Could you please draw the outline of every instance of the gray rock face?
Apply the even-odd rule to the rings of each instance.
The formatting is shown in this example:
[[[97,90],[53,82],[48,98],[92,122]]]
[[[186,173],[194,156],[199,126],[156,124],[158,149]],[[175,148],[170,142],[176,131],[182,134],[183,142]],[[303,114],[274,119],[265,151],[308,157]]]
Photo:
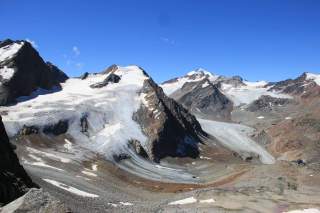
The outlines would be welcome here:
[[[25,41],[18,41],[6,40],[0,43],[0,47],[4,47],[8,45],[12,45],[15,43],[24,43],[17,53],[12,57],[3,61],[0,61],[0,68],[6,67],[9,68],[13,68],[15,71],[13,75],[10,79],[6,79],[0,78],[0,105],[5,105],[9,103],[13,103],[15,99],[21,96],[27,96],[37,89],[40,88],[48,90],[52,89],[54,87],[60,87],[60,83],[68,79],[68,77],[60,70],[55,66],[48,62],[44,62],[38,53],[32,46],[31,44]]]
[[[37,189],[33,188],[23,196],[16,200],[10,203],[3,207],[0,211],[2,213],[14,212],[19,213],[17,212],[34,213],[64,213],[71,212],[64,204],[52,196],[47,192],[45,192],[41,189]]]
[[[22,166],[21,166],[17,157],[12,148],[5,130],[4,126],[2,122],[2,118],[0,116],[0,204],[6,204],[17,198],[21,196],[28,191],[28,189],[32,187],[36,187],[36,186],[29,177]]]
[[[219,89],[222,83],[223,83],[231,85],[234,87],[244,86],[245,84],[243,83],[243,79],[239,76],[228,77],[220,76],[215,82],[217,85]]]
[[[200,125],[194,116],[189,113],[186,109],[172,99],[167,97],[159,86],[151,79],[145,81],[141,93],[145,95],[145,98],[148,103],[148,106],[142,105],[139,110],[135,113],[133,118],[141,127],[143,132],[148,138],[147,146],[145,151],[147,152],[149,158],[157,163],[162,158],[168,156],[183,156],[198,157],[199,152],[197,143],[201,142],[201,137],[207,134],[202,130]]]
[[[187,83],[179,90],[173,93],[171,97],[188,109],[192,113],[198,116],[203,117],[207,119],[224,120],[230,120],[230,114],[233,108],[233,103],[225,95],[221,93],[217,86],[213,84],[207,79],[197,82],[191,82]]]
[[[294,103],[294,101],[290,99],[282,98],[277,98],[266,95],[263,95],[258,99],[251,103],[247,108],[248,110],[252,112],[261,111],[268,112],[272,111],[273,107],[281,106],[289,104]]]
[[[280,91],[284,93],[299,95],[303,93],[305,91],[312,88],[316,87],[318,85],[314,82],[306,79],[306,73],[303,73],[302,75],[295,79],[289,79],[282,81],[281,81],[274,83],[270,83],[266,86],[273,86],[268,90],[271,91]]]

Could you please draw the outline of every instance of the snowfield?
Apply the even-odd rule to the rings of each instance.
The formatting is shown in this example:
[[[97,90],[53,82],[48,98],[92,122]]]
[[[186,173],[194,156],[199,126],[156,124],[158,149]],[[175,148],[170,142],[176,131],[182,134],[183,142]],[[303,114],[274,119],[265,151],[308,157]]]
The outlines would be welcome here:
[[[306,73],[307,77],[306,76],[306,80],[313,80],[316,84],[320,86],[320,74]]]
[[[249,104],[264,95],[268,95],[277,98],[286,98],[291,99],[292,97],[291,96],[286,94],[282,94],[278,92],[273,91],[269,91],[267,90],[271,87],[262,87],[264,86],[266,82],[262,81],[263,82],[245,82],[246,85],[238,87],[233,87],[232,85],[226,84],[223,83],[221,89],[224,94],[233,102],[235,106],[238,106],[244,104]]]
[[[247,135],[251,133],[255,130],[244,125],[227,123],[201,119],[198,119],[204,131],[214,136],[225,146],[230,149],[239,153],[253,153],[258,155],[262,163],[267,164],[273,164],[275,161],[274,157],[267,152],[264,148],[259,145]]]
[[[142,70],[136,66],[130,66],[126,67],[121,67],[113,73],[121,77],[120,83],[110,83],[106,86],[101,88],[91,88],[90,85],[101,82],[106,78],[108,74],[93,74],[84,80],[74,78],[66,81],[62,86],[63,90],[45,95],[39,95],[32,99],[20,102],[13,106],[0,108],[2,111],[6,111],[8,115],[3,115],[3,119],[8,135],[12,137],[18,133],[24,125],[41,127],[67,120],[69,124],[68,132],[75,140],[93,151],[104,154],[110,157],[113,153],[117,153],[126,148],[127,141],[130,139],[138,139],[143,145],[147,138],[142,132],[140,127],[132,118],[133,113],[137,111],[143,101],[138,92],[142,87],[144,82],[148,77],[144,75]],[[84,116],[86,116],[89,128],[87,135],[81,132],[80,120]],[[73,144],[66,142],[65,149],[71,149]]]

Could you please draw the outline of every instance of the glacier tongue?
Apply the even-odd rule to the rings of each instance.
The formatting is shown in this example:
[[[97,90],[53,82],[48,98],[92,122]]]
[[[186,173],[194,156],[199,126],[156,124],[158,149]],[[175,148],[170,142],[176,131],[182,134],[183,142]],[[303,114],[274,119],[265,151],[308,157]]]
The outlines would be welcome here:
[[[249,138],[248,134],[253,132],[254,130],[251,128],[243,125],[207,120],[202,119],[198,119],[202,127],[205,131],[218,139],[223,145],[232,150],[237,152],[241,152],[254,153],[258,155],[262,163],[267,164],[273,164],[275,161],[274,157],[268,153],[265,149],[256,143],[256,142]]]

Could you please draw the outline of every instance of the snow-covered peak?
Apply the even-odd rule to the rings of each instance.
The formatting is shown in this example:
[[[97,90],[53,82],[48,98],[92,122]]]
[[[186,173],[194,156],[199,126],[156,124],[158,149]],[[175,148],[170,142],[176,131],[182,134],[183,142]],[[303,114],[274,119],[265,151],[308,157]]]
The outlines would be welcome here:
[[[202,68],[198,68],[198,69],[188,72],[185,76],[174,79],[164,83],[160,85],[163,89],[166,95],[170,95],[179,89],[181,89],[184,84],[189,82],[193,82],[202,81],[202,80],[207,78],[208,80],[212,82],[219,78],[219,76],[217,75],[215,75],[208,71]]]
[[[125,147],[128,140],[132,139],[136,139],[143,143],[147,140],[142,132],[140,126],[132,119],[133,113],[137,111],[143,101],[138,92],[143,87],[144,81],[149,79],[140,68],[136,66],[129,66],[127,67],[120,67],[112,73],[119,76],[122,79],[117,83],[112,83],[100,88],[92,88],[91,85],[105,80],[111,73],[107,74],[91,74],[84,80],[77,78],[71,78],[62,84],[62,90],[57,92],[43,95],[34,93],[32,99],[26,97],[24,101],[18,102],[16,105],[8,107],[2,107],[1,111],[8,111],[7,115],[3,115],[3,120],[6,126],[7,131],[10,136],[16,135],[24,125],[42,127],[48,125],[52,125],[62,120],[68,120],[69,124],[68,133],[79,141],[83,141],[85,146],[87,146],[94,151],[104,154],[120,151]],[[81,133],[79,122],[84,115],[86,117],[89,127],[87,136]]]
[[[319,85],[320,85],[320,74],[308,73],[306,73],[306,80],[312,80]]]
[[[212,76],[214,75],[210,72],[202,68],[198,68],[195,70],[191,71],[187,73],[187,76],[198,75],[205,75]]]
[[[4,46],[0,48],[0,62],[7,60],[13,57],[20,49],[24,44],[24,42],[15,42]]]

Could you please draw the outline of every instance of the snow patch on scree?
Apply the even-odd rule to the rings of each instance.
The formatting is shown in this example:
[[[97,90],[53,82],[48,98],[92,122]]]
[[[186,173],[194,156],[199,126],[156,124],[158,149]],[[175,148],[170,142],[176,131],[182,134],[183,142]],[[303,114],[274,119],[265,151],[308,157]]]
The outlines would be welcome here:
[[[130,66],[126,67],[120,67],[113,73],[121,77],[120,83],[111,83],[104,87],[100,88],[91,88],[90,85],[103,81],[109,74],[100,74],[90,75],[86,80],[76,79],[68,79],[62,86],[63,90],[53,93],[39,96],[33,99],[19,103],[13,106],[1,108],[9,113],[2,117],[9,136],[15,136],[24,125],[31,126],[42,126],[55,124],[62,120],[67,120],[69,125],[68,132],[74,139],[82,145],[92,150],[110,157],[115,153],[119,153],[126,149],[127,141],[131,139],[137,139],[144,145],[146,137],[142,132],[140,127],[132,118],[133,113],[137,111],[142,103],[141,96],[137,93],[143,86],[144,81],[148,78],[138,66]],[[87,134],[82,134],[79,123],[85,114],[89,126]],[[69,142],[66,147],[69,148]]]
[[[59,188],[70,192],[77,195],[84,197],[88,197],[95,198],[99,197],[98,195],[92,194],[78,189],[64,184],[54,180],[48,179],[42,179],[45,181]]]

